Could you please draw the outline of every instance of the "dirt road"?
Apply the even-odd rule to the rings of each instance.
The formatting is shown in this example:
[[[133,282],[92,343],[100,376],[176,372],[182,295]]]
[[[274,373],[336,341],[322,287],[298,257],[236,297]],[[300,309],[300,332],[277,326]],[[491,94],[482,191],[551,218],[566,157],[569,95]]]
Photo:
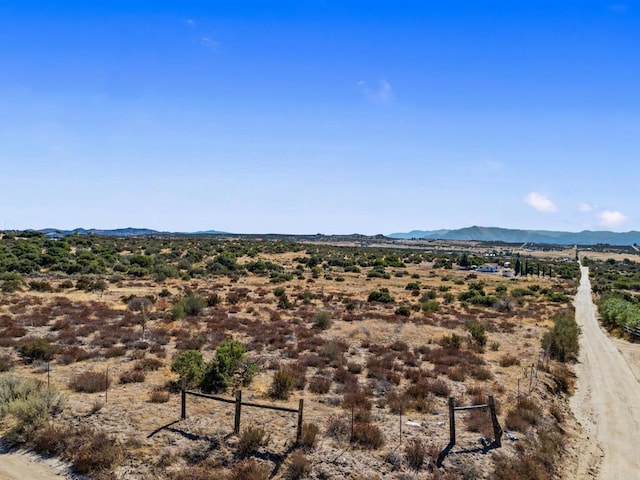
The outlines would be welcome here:
[[[596,478],[600,480],[640,479],[640,384],[623,356],[614,343],[601,329],[597,319],[596,308],[592,301],[588,269],[582,266],[580,286],[576,298],[576,319],[582,330],[580,338],[580,358],[576,369],[577,377],[577,390],[571,402],[571,406],[577,419],[582,425],[589,441],[583,442],[576,478]]]
[[[53,459],[41,459],[34,455],[23,451],[9,451],[0,445],[0,480],[21,480],[25,479],[34,480],[63,480],[66,478],[63,474],[65,468],[60,461]]]

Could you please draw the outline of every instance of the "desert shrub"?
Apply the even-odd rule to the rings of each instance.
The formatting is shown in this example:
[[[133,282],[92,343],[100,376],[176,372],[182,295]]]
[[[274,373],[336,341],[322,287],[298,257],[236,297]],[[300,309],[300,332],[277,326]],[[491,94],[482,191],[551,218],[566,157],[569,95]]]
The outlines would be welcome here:
[[[18,445],[28,441],[30,437],[52,417],[60,413],[65,405],[65,398],[53,388],[47,388],[41,383],[28,379],[23,379],[10,375],[0,376],[0,422],[8,414],[12,415],[13,419],[11,428],[4,432],[3,440],[9,445]]]
[[[405,448],[405,455],[408,463],[411,468],[415,470],[419,470],[423,465],[425,461],[426,455],[426,449],[424,443],[419,439],[413,439],[408,442]]]
[[[322,330],[325,330],[331,327],[332,321],[330,314],[326,311],[322,310],[317,310],[314,314],[312,318],[312,322],[315,327]]]
[[[526,398],[521,398],[515,407],[508,412],[505,419],[505,424],[508,429],[524,432],[531,426],[535,425],[540,421],[541,411],[537,404],[533,400]]]
[[[507,367],[515,365],[520,365],[520,361],[518,357],[508,354],[504,354],[500,359],[500,366],[503,367]]]
[[[295,383],[295,379],[291,372],[284,370],[277,370],[274,374],[269,392],[270,398],[284,400],[288,399]]]
[[[312,377],[309,383],[309,390],[314,393],[319,394],[325,394],[329,392],[332,381],[328,378],[316,375],[316,376]]]
[[[145,381],[146,377],[145,371],[141,370],[137,370],[133,369],[134,370],[130,370],[123,372],[120,376],[119,381],[121,384],[136,383],[141,383]]]
[[[103,391],[110,386],[111,380],[106,372],[100,372],[91,370],[72,376],[69,382],[69,387],[77,392],[92,393]]]
[[[561,364],[556,367],[552,369],[550,373],[558,391],[565,393],[570,393],[573,387],[575,376],[573,372],[564,364]]]
[[[24,358],[26,362],[31,363],[35,360],[49,361],[53,359],[56,349],[49,341],[44,338],[38,338],[34,339],[27,339],[18,349],[20,356]]]
[[[473,341],[474,341],[477,346],[482,347],[486,346],[487,338],[485,328],[485,326],[479,322],[472,322],[468,327],[469,332]]]
[[[391,303],[395,302],[394,298],[390,294],[388,288],[381,288],[380,290],[376,290],[371,292],[368,296],[367,302]]]
[[[148,358],[144,357],[146,358],[141,359],[136,362],[134,366],[134,370],[148,372],[157,370],[164,365],[162,361],[156,358]]]
[[[187,388],[192,388],[200,385],[204,374],[204,363],[202,355],[198,350],[187,350],[177,355],[174,360],[171,367],[172,371],[179,374],[181,379],[184,379]]]
[[[55,425],[48,421],[47,423],[39,427],[34,433],[28,444],[35,452],[46,455],[60,454],[65,442],[66,432],[60,427]]]
[[[450,335],[443,335],[439,342],[440,345],[445,348],[450,348],[459,349],[462,343],[462,337],[454,333]]]
[[[195,294],[190,294],[186,296],[181,300],[184,307],[184,311],[187,316],[197,316],[201,314],[203,310],[207,303],[205,299],[199,295]]]
[[[41,292],[52,292],[53,288],[49,282],[45,281],[42,281],[34,280],[29,282],[29,286],[31,290]]]
[[[88,431],[74,439],[68,447],[66,453],[70,458],[74,471],[81,474],[92,475],[112,469],[123,457],[123,449],[119,442],[114,438],[103,432]]]
[[[308,478],[308,476],[311,472],[311,461],[300,451],[295,451],[290,457],[290,461],[288,466],[285,472],[284,477],[288,480],[298,480]]]
[[[364,449],[380,449],[384,444],[384,437],[379,427],[368,422],[356,422],[353,427],[351,442],[359,446]]]
[[[325,432],[327,436],[337,439],[343,439],[347,437],[350,432],[350,427],[348,422],[343,418],[338,416],[332,415],[327,421],[326,432]]]
[[[227,480],[268,480],[270,473],[269,466],[260,464],[254,459],[247,459],[237,463],[233,468],[227,477]],[[217,475],[207,477],[207,480],[217,478]],[[192,476],[188,476],[183,480],[194,480]]]
[[[238,455],[243,458],[248,457],[258,450],[258,448],[266,444],[268,439],[265,429],[261,426],[251,425],[241,432],[237,448]]]
[[[6,372],[12,369],[14,364],[13,359],[10,354],[0,354],[0,372]]]
[[[217,392],[228,388],[232,383],[234,375],[239,374],[246,358],[246,351],[244,346],[237,340],[225,340],[217,346],[215,358],[206,366],[204,375],[201,384],[203,390],[207,392]]]
[[[165,403],[169,401],[170,396],[170,392],[163,388],[156,387],[151,391],[149,399],[150,403]]]
[[[395,310],[395,314],[398,315],[406,317],[410,317],[411,313],[411,307],[407,305],[401,305]]]
[[[429,379],[425,384],[425,390],[432,393],[437,396],[442,397],[448,397],[450,393],[450,388],[446,381],[439,379]]]
[[[318,433],[319,433],[319,427],[314,423],[304,423],[302,427],[301,437],[298,443],[299,447],[306,451],[310,451],[315,447]]]
[[[554,326],[543,336],[542,345],[552,358],[562,362],[577,359],[579,348],[578,338],[580,329],[576,322],[574,317],[567,315],[558,315],[553,318]]]
[[[127,351],[126,347],[119,346],[115,346],[109,348],[105,350],[104,355],[105,358],[112,358],[116,357],[123,356],[125,355]]]

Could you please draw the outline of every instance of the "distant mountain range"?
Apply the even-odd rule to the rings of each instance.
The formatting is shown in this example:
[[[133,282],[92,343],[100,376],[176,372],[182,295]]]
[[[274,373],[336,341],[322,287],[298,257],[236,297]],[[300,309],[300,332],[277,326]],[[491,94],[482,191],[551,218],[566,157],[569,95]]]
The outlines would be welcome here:
[[[78,228],[71,230],[63,230],[52,228],[43,229],[38,231],[47,235],[59,234],[64,236],[71,235],[92,235],[107,236],[126,237],[147,236],[170,235],[174,234],[179,235],[188,234],[201,235],[224,234],[224,232],[213,230],[186,233],[182,232],[174,232],[158,231],[150,229],[138,228],[130,228],[112,229],[90,229]]]
[[[301,235],[275,234],[270,236],[315,240],[322,239],[361,241],[368,239],[418,239],[476,241],[482,241],[512,243],[527,243],[573,245],[594,245],[598,244],[621,245],[631,245],[640,244],[640,232],[634,231],[621,233],[606,231],[594,231],[570,232],[539,230],[526,230],[473,226],[459,229],[444,229],[429,231],[415,230],[405,233],[393,233],[386,236],[378,235],[374,237],[356,234],[350,235]],[[104,229],[89,229],[79,228],[71,230],[63,230],[52,228],[47,228],[38,231],[50,235],[92,235],[126,237],[149,236],[184,235],[225,235],[230,233],[216,230],[210,230],[194,232],[169,232],[140,228]],[[264,237],[264,235],[245,235],[249,237]]]
[[[631,245],[640,243],[640,232],[634,231],[621,233],[606,231],[591,231],[571,232],[536,230],[526,230],[473,226],[459,229],[426,231],[416,230],[405,233],[392,233],[387,237],[399,239],[426,239],[492,241],[511,243],[540,243],[544,244],[585,245],[605,244],[616,245]]]

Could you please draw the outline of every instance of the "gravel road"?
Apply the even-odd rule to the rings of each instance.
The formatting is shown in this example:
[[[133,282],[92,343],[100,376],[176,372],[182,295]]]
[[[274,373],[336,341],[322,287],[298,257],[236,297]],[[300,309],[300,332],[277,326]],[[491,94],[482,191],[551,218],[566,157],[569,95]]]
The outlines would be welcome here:
[[[577,378],[577,388],[571,403],[575,416],[582,425],[587,438],[582,447],[576,478],[595,478],[602,480],[640,479],[640,384],[634,375],[627,361],[615,344],[602,330],[597,319],[597,310],[592,300],[591,289],[587,267],[581,267],[581,278],[580,285],[575,301],[577,322],[581,326],[579,363],[576,368]]]

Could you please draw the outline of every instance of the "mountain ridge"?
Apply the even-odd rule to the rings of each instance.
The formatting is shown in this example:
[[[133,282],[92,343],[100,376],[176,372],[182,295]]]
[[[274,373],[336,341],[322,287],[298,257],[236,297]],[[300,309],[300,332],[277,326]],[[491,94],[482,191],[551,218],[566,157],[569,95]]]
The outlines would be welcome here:
[[[388,235],[389,238],[402,239],[417,239],[483,241],[498,241],[508,243],[533,243],[575,245],[592,245],[599,244],[622,245],[631,245],[640,243],[640,232],[636,231],[622,232],[600,231],[585,230],[580,232],[574,232],[543,230],[510,229],[497,227],[490,227],[473,226],[458,229],[426,231],[416,230],[405,233],[393,233]]]

